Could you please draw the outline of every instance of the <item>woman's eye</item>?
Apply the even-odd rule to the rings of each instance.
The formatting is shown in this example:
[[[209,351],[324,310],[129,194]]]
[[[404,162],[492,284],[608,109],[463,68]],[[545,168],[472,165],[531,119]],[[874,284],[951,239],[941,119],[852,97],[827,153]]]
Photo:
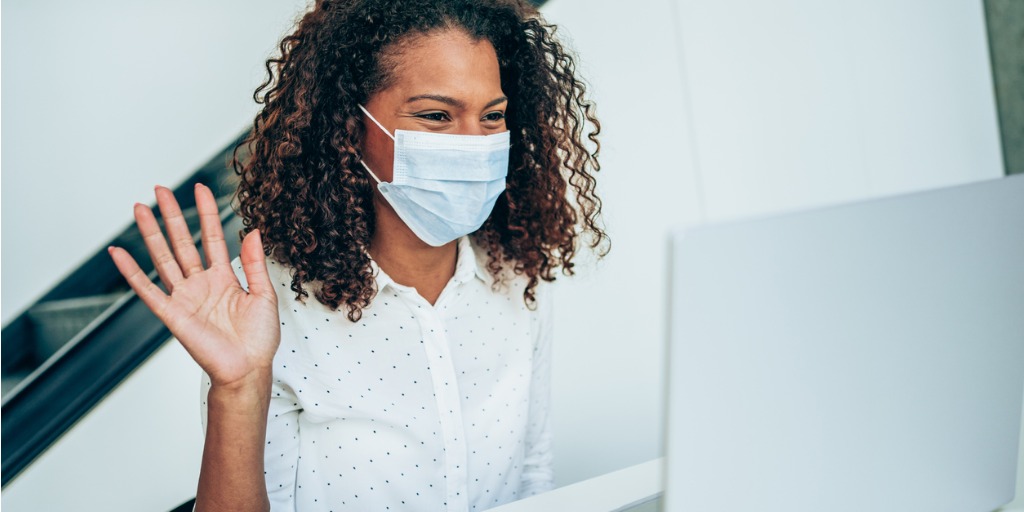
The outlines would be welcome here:
[[[436,121],[442,121],[446,119],[447,115],[443,112],[430,112],[428,113],[418,114],[418,117],[429,120]]]
[[[484,119],[488,121],[497,121],[501,120],[505,118],[504,112],[497,111],[495,112],[491,112],[484,116]]]

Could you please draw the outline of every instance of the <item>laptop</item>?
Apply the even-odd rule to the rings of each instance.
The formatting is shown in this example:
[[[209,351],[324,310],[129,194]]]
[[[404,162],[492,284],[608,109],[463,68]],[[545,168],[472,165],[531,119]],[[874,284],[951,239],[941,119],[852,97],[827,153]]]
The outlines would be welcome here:
[[[673,234],[664,511],[824,512],[990,511],[1014,499],[1024,385],[1024,175],[826,208],[683,230]]]

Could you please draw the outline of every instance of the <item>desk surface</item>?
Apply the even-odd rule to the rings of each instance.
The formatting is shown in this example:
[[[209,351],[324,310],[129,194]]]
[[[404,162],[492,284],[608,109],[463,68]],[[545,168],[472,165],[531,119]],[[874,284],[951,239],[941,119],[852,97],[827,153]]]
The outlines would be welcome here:
[[[549,492],[490,509],[495,512],[530,512],[547,511],[602,512],[652,512],[660,510],[660,495],[663,489],[662,467],[663,459],[659,458],[644,463],[553,490]]]
[[[661,512],[663,485],[663,459],[659,458],[647,462],[553,490],[549,492],[490,509],[495,512],[561,512],[565,511],[582,512]],[[1022,508],[1006,508],[1000,512],[1024,512]]]

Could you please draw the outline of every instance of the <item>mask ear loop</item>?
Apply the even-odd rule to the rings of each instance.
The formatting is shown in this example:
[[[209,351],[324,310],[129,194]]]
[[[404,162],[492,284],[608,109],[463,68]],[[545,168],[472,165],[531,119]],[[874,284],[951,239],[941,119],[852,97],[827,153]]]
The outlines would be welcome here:
[[[360,163],[364,168],[377,183],[380,184],[381,180],[375,175],[365,163],[361,158]]]
[[[375,117],[367,111],[363,105],[359,104],[358,106],[379,128],[393,140],[395,140],[395,138],[379,121],[375,119]]]
[[[395,137],[377,120],[376,120],[374,116],[368,112],[362,104],[358,104],[359,108],[387,135],[394,141]],[[367,171],[374,180],[379,184],[381,181],[365,163],[361,158],[360,163]]]

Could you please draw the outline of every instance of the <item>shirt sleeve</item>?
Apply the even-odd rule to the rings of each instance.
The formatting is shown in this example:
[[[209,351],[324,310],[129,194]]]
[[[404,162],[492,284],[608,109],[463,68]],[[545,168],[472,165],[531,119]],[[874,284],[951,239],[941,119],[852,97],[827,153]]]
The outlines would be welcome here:
[[[299,453],[299,416],[301,409],[296,394],[282,376],[279,358],[282,352],[279,348],[274,360],[273,378],[268,413],[264,466],[265,479],[272,512],[295,512],[295,498],[296,472]],[[202,371],[201,396],[201,418],[205,437],[208,421],[207,397],[212,384],[208,375]],[[248,288],[239,260],[237,258],[231,263],[243,288]],[[282,346],[286,343],[286,335],[282,331]]]
[[[537,338],[534,346],[530,392],[529,416],[526,434],[524,468],[522,475],[520,497],[526,497],[548,491],[554,487],[553,468],[551,420],[550,415],[551,393],[551,370],[553,323],[553,298],[548,283],[542,282],[538,287],[538,315]]]

